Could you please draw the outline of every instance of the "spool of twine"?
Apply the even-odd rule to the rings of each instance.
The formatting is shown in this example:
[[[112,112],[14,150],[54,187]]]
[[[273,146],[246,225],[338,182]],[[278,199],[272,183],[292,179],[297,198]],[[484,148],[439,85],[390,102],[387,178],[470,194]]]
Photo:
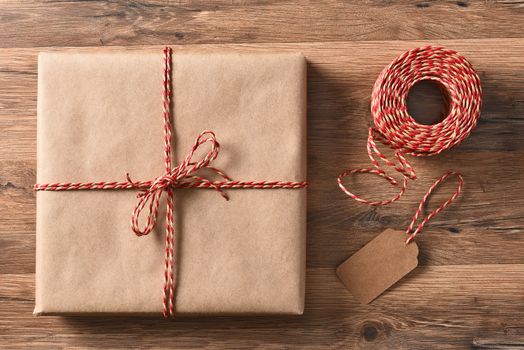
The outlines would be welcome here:
[[[409,179],[416,180],[416,173],[405,156],[434,156],[455,146],[467,138],[479,119],[482,100],[481,80],[469,61],[455,51],[439,47],[428,46],[407,51],[395,59],[381,72],[374,85],[371,100],[371,110],[374,126],[369,128],[368,133],[367,151],[373,167],[369,168],[349,169],[338,176],[339,187],[350,197],[364,204],[376,206],[387,205],[401,198],[405,192]],[[428,190],[406,231],[410,235],[407,242],[411,241],[427,222],[452,202],[462,192],[463,180],[461,174],[454,171],[449,171],[438,179]],[[438,84],[444,92],[448,113],[439,123],[432,125],[424,125],[415,121],[407,111],[407,97],[411,88],[417,83],[426,80]],[[356,173],[370,173],[385,179],[394,186],[398,186],[397,180],[384,170],[379,161],[403,175],[403,182],[399,192],[390,199],[375,201],[366,199],[351,192],[343,182],[344,178]],[[457,190],[450,198],[425,217],[417,228],[413,230],[425,204],[433,190],[450,176],[456,176],[459,182]],[[391,160],[378,150],[376,140],[394,150],[394,159]]]

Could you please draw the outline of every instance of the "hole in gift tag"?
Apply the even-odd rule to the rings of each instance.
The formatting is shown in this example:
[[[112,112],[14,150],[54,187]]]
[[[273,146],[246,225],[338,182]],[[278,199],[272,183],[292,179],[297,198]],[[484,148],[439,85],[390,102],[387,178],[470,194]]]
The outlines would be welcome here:
[[[371,241],[340,265],[337,269],[337,275],[349,291],[362,303],[367,304],[376,298],[415,268],[418,264],[418,247],[414,241],[406,245],[406,239],[408,236],[405,232],[387,229]]]

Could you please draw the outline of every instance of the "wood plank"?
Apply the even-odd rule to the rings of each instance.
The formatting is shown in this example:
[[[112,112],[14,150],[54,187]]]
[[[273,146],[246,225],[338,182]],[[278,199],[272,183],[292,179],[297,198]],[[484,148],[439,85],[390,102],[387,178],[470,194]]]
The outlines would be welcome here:
[[[471,0],[445,1],[418,0],[386,1],[373,0],[361,1],[338,1],[334,0],[312,1],[287,0],[239,1],[185,1],[168,2],[157,0],[125,1],[55,1],[5,0],[0,3],[0,46],[7,47],[136,45],[174,43],[192,44],[197,43],[296,42],[359,40],[393,40],[521,37],[524,30],[522,18],[524,8],[522,0],[475,1]]]
[[[31,315],[33,304],[33,274],[1,275],[0,294],[0,340],[3,344],[24,345],[29,341],[34,345],[68,347],[74,346],[93,347],[100,345],[100,340],[95,335],[103,334],[104,347],[123,348],[133,343],[140,344],[140,348],[161,346],[174,341],[179,348],[199,347],[208,349],[261,347],[266,348],[299,347],[309,349],[322,347],[349,348],[388,348],[431,349],[437,343],[441,349],[454,349],[470,347],[479,342],[497,339],[523,346],[524,320],[521,316],[524,312],[524,265],[433,266],[418,268],[392,290],[370,305],[359,305],[339,283],[332,269],[308,269],[308,286],[306,312],[303,317],[261,317],[179,318],[174,325],[160,318],[97,317],[86,318],[64,317],[35,317]]]

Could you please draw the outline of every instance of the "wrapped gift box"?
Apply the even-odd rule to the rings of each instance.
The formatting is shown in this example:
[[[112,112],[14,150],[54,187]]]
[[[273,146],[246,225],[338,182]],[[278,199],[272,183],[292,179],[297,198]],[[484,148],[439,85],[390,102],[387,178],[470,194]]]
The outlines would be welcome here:
[[[144,51],[48,52],[39,55],[38,101],[37,183],[65,182],[124,181],[126,171],[135,180],[150,180],[164,173],[162,101],[163,51]],[[175,189],[176,267],[176,314],[302,314],[304,305],[306,216],[306,189],[248,189],[226,190],[231,200],[226,201],[210,189]],[[205,129],[214,130],[221,147],[219,156],[213,164],[235,180],[304,181],[306,177],[306,65],[304,57],[298,53],[191,50],[174,51],[172,63],[174,165],[183,160],[198,134]],[[36,315],[96,314],[125,314],[140,315],[161,313],[164,263],[165,194],[162,198],[157,225],[149,236],[137,237],[130,229],[131,214],[136,202],[137,190],[37,191]]]

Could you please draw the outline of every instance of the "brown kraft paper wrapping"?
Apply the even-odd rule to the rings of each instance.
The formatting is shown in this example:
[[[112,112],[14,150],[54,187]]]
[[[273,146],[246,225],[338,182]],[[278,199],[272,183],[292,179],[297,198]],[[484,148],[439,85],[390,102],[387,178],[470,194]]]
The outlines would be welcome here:
[[[125,181],[126,171],[134,181],[152,179],[164,173],[164,156],[162,106],[162,51],[154,52],[41,53],[39,57],[38,100],[37,183],[66,182]],[[306,216],[306,189],[227,190],[230,201],[225,201],[216,191],[203,189],[176,189],[175,193],[176,259],[177,282],[176,314],[302,314],[304,304]],[[175,50],[173,58],[173,136],[175,165],[185,157],[198,134],[205,129],[214,130],[221,147],[219,157],[212,165],[222,170],[234,180],[301,181],[306,180],[306,64],[303,55],[295,53],[201,52]],[[137,200],[135,190],[37,192],[36,314],[161,314],[164,270],[165,199],[161,202],[156,229],[148,236],[136,237],[131,230],[131,214]]]

